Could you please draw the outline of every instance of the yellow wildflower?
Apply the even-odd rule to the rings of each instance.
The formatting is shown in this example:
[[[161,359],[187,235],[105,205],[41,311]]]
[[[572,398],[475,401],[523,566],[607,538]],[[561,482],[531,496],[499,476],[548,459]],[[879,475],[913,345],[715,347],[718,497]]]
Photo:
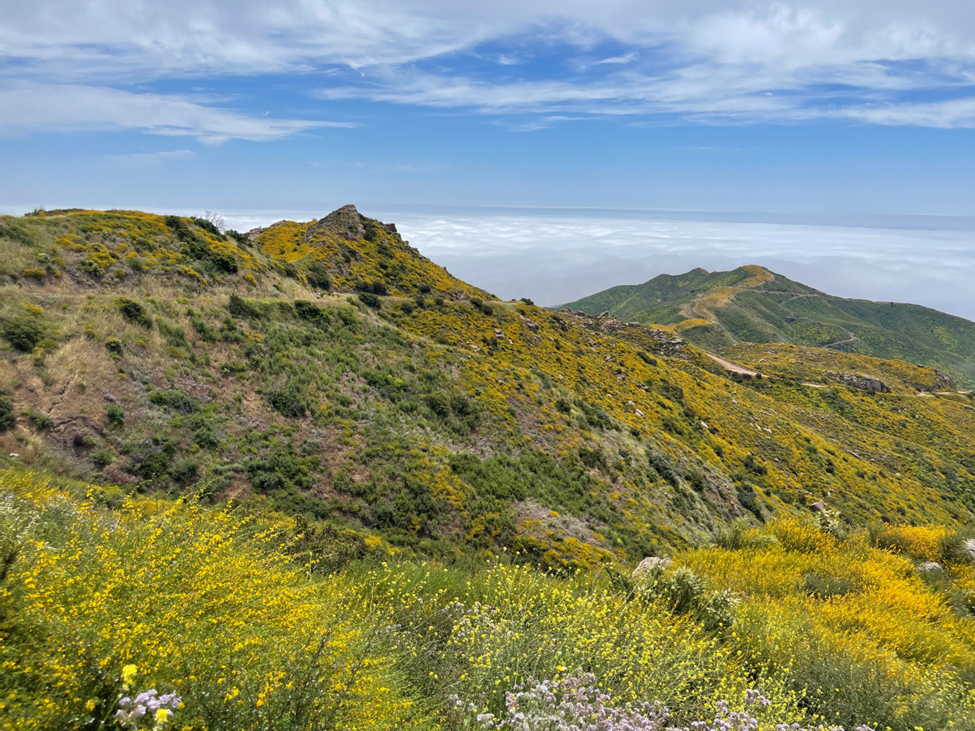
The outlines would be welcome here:
[[[123,689],[128,690],[131,686],[133,680],[137,672],[137,666],[133,664],[128,664],[123,667],[122,673]]]

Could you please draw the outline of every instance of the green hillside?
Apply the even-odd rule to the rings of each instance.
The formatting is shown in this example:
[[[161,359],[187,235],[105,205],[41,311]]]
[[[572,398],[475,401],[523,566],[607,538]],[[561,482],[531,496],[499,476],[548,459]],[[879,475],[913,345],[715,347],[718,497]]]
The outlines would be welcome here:
[[[833,300],[755,267],[724,275],[688,274],[689,315],[674,326],[650,327],[612,316],[550,311],[525,300],[501,302],[419,255],[388,225],[346,207],[312,223],[281,222],[261,231],[222,233],[204,220],[126,211],[57,211],[0,220],[0,724],[25,729],[107,729],[129,685],[179,693],[176,727],[191,729],[521,729],[505,698],[523,683],[592,683],[634,714],[659,699],[680,726],[746,708],[746,689],[764,692],[771,702],[756,728],[771,731],[777,723],[897,729],[972,728],[975,708],[975,566],[968,552],[975,507],[975,402],[930,368],[807,346],[736,345],[719,361],[692,344],[698,322],[742,296]],[[537,706],[529,729],[543,728],[553,709]],[[683,278],[671,278],[664,288],[676,298]]]
[[[593,314],[605,311],[622,320],[677,326],[685,338],[702,347],[714,350],[741,342],[780,343],[829,348],[846,352],[923,364],[941,370],[966,386],[975,385],[975,323],[916,305],[848,299],[828,295],[756,266],[747,266],[728,272],[709,273],[699,268],[680,276],[661,275],[643,284],[615,287],[563,306]]]

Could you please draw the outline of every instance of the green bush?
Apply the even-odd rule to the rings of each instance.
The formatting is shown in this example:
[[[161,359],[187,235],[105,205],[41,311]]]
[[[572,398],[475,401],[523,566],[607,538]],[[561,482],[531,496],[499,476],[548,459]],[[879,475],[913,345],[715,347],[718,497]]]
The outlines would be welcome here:
[[[288,387],[282,390],[270,391],[265,395],[269,404],[282,415],[289,418],[300,418],[306,415],[307,405],[304,397],[299,388],[291,383]]]
[[[160,390],[152,392],[149,396],[150,403],[184,414],[189,414],[195,411],[197,407],[197,403],[195,399],[181,390]]]
[[[116,299],[116,307],[126,320],[148,329],[152,328],[152,321],[144,308],[140,303],[125,297],[120,297]]]
[[[123,345],[121,340],[114,337],[110,337],[104,343],[106,348],[113,357],[121,357],[123,350]]]
[[[106,420],[110,428],[120,428],[124,426],[125,417],[124,412],[121,407],[114,403],[110,403],[105,407]]]
[[[16,349],[22,352],[31,352],[43,337],[43,330],[40,324],[36,319],[29,317],[20,317],[14,319],[6,320],[3,324],[2,333],[4,338]]]
[[[194,479],[197,475],[199,467],[198,462],[188,459],[179,462],[172,466],[169,471],[169,475],[175,482],[182,483],[186,483]]]
[[[5,432],[14,429],[16,425],[16,420],[13,403],[10,394],[4,391],[0,391],[0,432]]]
[[[260,311],[255,307],[247,302],[242,298],[235,294],[231,294],[228,303],[227,308],[231,315],[237,318],[248,319],[259,319],[262,315]]]
[[[307,264],[305,275],[309,286],[315,289],[327,292],[331,290],[332,285],[330,276],[325,263],[316,259]]]
[[[113,463],[115,461],[115,457],[111,450],[106,447],[103,447],[94,451],[91,456],[92,461],[98,468],[102,469]]]
[[[380,298],[371,292],[362,291],[357,295],[360,301],[367,306],[373,309],[381,309],[382,305]]]
[[[450,401],[447,395],[439,392],[434,392],[423,397],[424,402],[429,409],[439,418],[447,418],[450,414]]]

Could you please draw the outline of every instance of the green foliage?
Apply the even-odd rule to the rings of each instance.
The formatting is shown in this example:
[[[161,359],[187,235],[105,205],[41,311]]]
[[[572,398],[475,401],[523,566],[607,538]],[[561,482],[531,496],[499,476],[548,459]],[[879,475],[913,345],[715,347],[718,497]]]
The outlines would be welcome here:
[[[120,339],[114,337],[110,337],[105,340],[105,346],[109,353],[114,357],[121,357],[123,350],[123,345]]]
[[[361,302],[372,309],[381,309],[383,303],[377,295],[369,291],[359,291],[358,297]]]
[[[564,306],[594,314],[607,311],[620,320],[634,320],[647,324],[676,325],[684,338],[708,350],[740,344],[790,343],[802,347],[818,347],[931,366],[949,374],[967,385],[975,384],[975,323],[919,306],[848,299],[826,295],[760,267],[750,266],[727,272],[707,272],[698,268],[680,276],[661,275],[640,285],[615,287]],[[754,351],[762,346],[743,345]],[[794,370],[788,362],[784,368]]]
[[[152,325],[152,321],[142,304],[125,297],[120,297],[116,299],[116,307],[126,320],[147,329],[151,329]]]
[[[305,416],[308,407],[305,397],[300,389],[297,385],[292,383],[282,390],[274,390],[266,392],[266,397],[269,404],[277,411],[284,416],[290,418],[300,418]]]
[[[110,403],[105,407],[106,421],[111,428],[119,429],[123,427],[125,422],[125,414],[121,407],[114,403]],[[168,401],[166,405],[172,408],[174,407]]]
[[[195,411],[197,407],[197,401],[185,392],[178,389],[152,391],[149,396],[150,403],[163,407],[182,414],[189,414]]]
[[[2,327],[2,336],[16,349],[23,352],[30,352],[36,347],[43,337],[43,330],[36,318],[29,316],[22,316],[5,320]]]
[[[233,317],[246,319],[250,318],[257,319],[262,317],[262,313],[255,307],[247,302],[236,294],[232,293],[229,298],[227,309]]]
[[[0,391],[0,433],[9,431],[15,428],[16,424],[13,402],[9,393],[5,391]]]

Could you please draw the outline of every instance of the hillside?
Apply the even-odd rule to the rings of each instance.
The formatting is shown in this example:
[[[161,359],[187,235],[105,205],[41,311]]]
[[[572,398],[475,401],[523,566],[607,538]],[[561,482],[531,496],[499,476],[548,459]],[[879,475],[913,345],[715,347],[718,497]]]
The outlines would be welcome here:
[[[975,510],[975,401],[932,368],[809,346],[736,344],[716,358],[684,338],[691,330],[497,300],[419,255],[395,231],[347,206],[317,221],[223,234],[204,220],[126,211],[60,211],[0,220],[0,678],[0,725],[29,729],[108,729],[125,693],[177,692],[176,727],[198,729],[488,729],[543,728],[553,709],[545,687],[610,698],[615,727],[665,728],[653,701],[667,705],[674,725],[731,728],[731,713],[756,713],[760,731],[776,726],[975,729],[975,570],[971,526]],[[506,696],[525,682],[540,692],[513,709]],[[721,285],[730,288],[765,274],[747,269]]]
[[[618,286],[568,304],[562,307],[594,314],[606,311],[621,320],[675,326],[685,338],[705,349],[714,350],[741,342],[779,343],[828,348],[846,352],[927,365],[952,376],[960,385],[975,386],[975,323],[916,305],[847,299],[826,294],[754,265],[727,272],[707,272],[700,268],[679,276],[661,275],[640,285]]]
[[[3,452],[19,463],[153,491],[205,493],[214,499],[268,497],[279,509],[379,534],[396,544],[434,555],[474,549],[514,549],[554,567],[634,560],[674,547],[706,541],[725,520],[804,513],[824,499],[854,525],[876,519],[966,522],[975,503],[975,421],[968,397],[923,399],[896,394],[882,400],[855,388],[817,389],[792,378],[738,381],[673,333],[548,311],[525,302],[497,302],[410,250],[389,225],[379,224],[346,207],[313,224],[283,223],[245,235],[222,236],[194,220],[131,212],[66,211],[3,221],[6,279],[3,287],[0,380],[9,388],[16,427],[1,437]]]

